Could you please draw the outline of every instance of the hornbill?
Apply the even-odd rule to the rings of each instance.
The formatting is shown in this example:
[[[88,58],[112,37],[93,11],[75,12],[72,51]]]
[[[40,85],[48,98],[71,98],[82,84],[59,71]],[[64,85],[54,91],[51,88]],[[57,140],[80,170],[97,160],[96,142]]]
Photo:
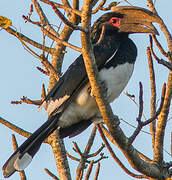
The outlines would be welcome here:
[[[84,130],[94,121],[100,122],[101,118],[100,112],[94,97],[91,94],[91,89],[84,63],[82,53],[69,67],[68,69],[49,93],[45,99],[43,104],[47,103],[48,105],[47,111],[48,115],[48,120],[25,141],[12,155],[3,166],[4,177],[9,177],[16,171],[20,171],[26,168],[31,161],[33,157],[39,149],[42,143],[54,130],[58,129],[61,138],[72,137],[79,134]],[[136,46],[131,39],[127,36],[132,33],[151,33],[157,35],[159,34],[151,22],[159,22],[159,18],[148,10],[138,7],[121,6],[114,8],[112,12],[109,12],[101,16],[93,25],[91,29],[91,39],[93,46],[93,50],[99,73],[99,77],[101,84],[105,87],[105,91],[108,102],[110,103],[118,97],[127,84],[133,72],[135,62],[137,54],[137,50]]]

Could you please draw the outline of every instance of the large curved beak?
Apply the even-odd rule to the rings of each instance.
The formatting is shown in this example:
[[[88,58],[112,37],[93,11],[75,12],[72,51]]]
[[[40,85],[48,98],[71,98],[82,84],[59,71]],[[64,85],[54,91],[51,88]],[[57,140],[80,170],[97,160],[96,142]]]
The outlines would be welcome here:
[[[135,33],[150,33],[155,35],[159,35],[158,31],[157,30],[152,23],[155,22],[155,23],[159,23],[161,20],[158,16],[154,14],[150,11],[146,9],[134,6],[115,6],[117,7],[113,7],[112,10],[114,12],[119,13],[124,15],[122,19],[121,18],[120,26],[119,30],[122,32]]]

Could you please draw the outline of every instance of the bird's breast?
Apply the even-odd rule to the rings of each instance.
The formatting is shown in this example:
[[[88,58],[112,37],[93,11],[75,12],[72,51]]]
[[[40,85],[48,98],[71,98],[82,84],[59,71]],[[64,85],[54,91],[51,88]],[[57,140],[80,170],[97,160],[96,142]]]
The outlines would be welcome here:
[[[107,90],[107,97],[109,102],[111,102],[118,97],[127,84],[133,72],[134,66],[134,64],[130,63],[125,63],[123,64],[118,65],[114,68],[113,66],[109,68],[103,68],[99,73],[100,80],[104,82]]]
[[[78,94],[76,97],[70,104],[59,119],[58,124],[61,127],[65,127],[79,122],[83,120],[91,120],[96,118],[99,119],[101,115],[100,114],[95,98],[90,95],[90,87],[89,82]],[[107,68],[103,68],[99,73],[100,80],[102,81],[105,86],[105,87],[107,94],[108,101],[111,102],[118,97],[127,84],[132,74],[134,67],[134,65],[130,63],[125,63],[119,65],[114,68],[114,67]]]

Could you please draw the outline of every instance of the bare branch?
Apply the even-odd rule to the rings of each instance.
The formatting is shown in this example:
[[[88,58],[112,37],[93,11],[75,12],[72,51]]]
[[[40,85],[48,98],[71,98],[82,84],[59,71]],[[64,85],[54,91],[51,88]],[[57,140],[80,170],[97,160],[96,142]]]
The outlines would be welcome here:
[[[13,29],[9,27],[7,28],[3,30],[5,30],[9,33],[13,35],[19,39],[20,40],[22,40],[39,49],[44,50],[44,51],[49,53],[52,54],[53,48],[50,48],[42,45],[29,38],[21,33],[20,33]]]
[[[82,50],[82,49],[71,44],[66,42],[66,41],[60,39],[52,34],[42,26],[41,28],[44,33],[50,38],[57,42],[59,42],[63,44],[63,45],[71,48],[77,51],[81,52]]]
[[[66,155],[71,159],[79,162],[80,160],[80,159],[75,157],[71,155],[67,152],[66,151]]]
[[[76,177],[76,179],[78,179],[82,178],[85,165],[86,161],[87,161],[88,155],[93,144],[95,138],[96,132],[96,127],[94,126],[93,128],[90,136],[85,149],[84,152],[85,153],[80,153],[82,152],[78,150],[80,154],[81,158],[80,162],[77,168]]]
[[[101,136],[101,137],[110,153],[113,158],[116,162],[121,168],[122,169],[129,175],[135,178],[141,179],[142,178],[146,178],[146,176],[144,175],[137,175],[128,170],[124,165],[119,159],[113,151],[104,134],[103,133],[102,129],[101,129],[100,125],[97,124],[96,126]]]
[[[152,118],[155,113],[156,111],[156,90],[155,75],[154,69],[153,62],[149,46],[147,49],[147,56],[149,68],[150,75],[151,89],[151,116]],[[156,127],[156,123],[154,120],[151,124],[150,122],[150,131],[152,138],[152,147],[154,147],[155,135]]]
[[[101,2],[96,9],[92,11],[92,15],[93,14],[97,13],[101,8],[102,10],[102,8],[106,2],[106,0],[102,0]]]
[[[44,12],[41,7],[37,1],[38,0],[32,0],[33,3],[38,15],[39,15],[41,24],[42,26],[47,27],[45,28],[55,36],[58,36],[58,34],[53,28],[50,24]]]
[[[46,0],[39,0],[47,4],[51,5],[51,3],[55,3],[54,4],[57,8],[61,8],[68,12],[76,14],[76,15],[81,16],[81,12],[79,10],[73,9],[69,7],[67,7],[58,3],[52,1]]]
[[[89,33],[81,32],[82,52],[86,69],[90,84],[91,84],[92,91],[97,103],[102,116],[104,121],[108,126],[108,128],[113,129],[114,129],[114,125],[118,126],[119,124],[119,122],[117,118],[115,120],[114,118],[112,110],[107,100],[105,102],[105,98],[104,96],[105,94],[102,89],[98,88],[100,87],[98,79],[98,71],[96,65],[95,59],[94,57],[92,44],[90,40],[90,35]],[[82,27],[90,29],[91,8],[90,4],[90,0],[85,0],[84,3],[84,7],[82,11]],[[112,126],[112,122],[113,120],[113,124]]]
[[[152,38],[150,35],[150,49],[153,56],[158,63],[163,65],[169,69],[172,70],[172,63],[170,62],[168,62],[164,60],[157,57],[153,50]],[[168,57],[168,54],[167,55]]]
[[[43,56],[45,55],[41,56],[40,57],[41,62],[45,68],[49,69],[51,73],[57,81],[60,79],[60,75],[58,73],[52,65],[48,60],[46,60],[48,59]]]
[[[164,103],[164,101],[166,90],[166,84],[164,84],[162,91],[162,93],[160,105],[157,111],[152,118],[149,119],[144,122],[142,121],[139,122],[138,120],[138,125],[134,132],[129,139],[129,144],[132,144],[135,139],[140,132],[142,128],[152,122],[157,118],[161,111]]]
[[[85,177],[85,180],[88,180],[90,176],[93,166],[93,161],[91,161],[88,169]]]
[[[153,117],[149,119],[144,122],[142,122],[142,125],[145,126],[155,120],[159,115],[162,109],[164,103],[166,92],[166,84],[164,83],[162,90],[161,100],[160,105],[157,111]]]
[[[168,57],[168,53],[166,53],[164,49],[162,47],[159,41],[158,41],[156,36],[154,35],[150,36],[152,37],[156,45],[159,49],[162,54],[166,57]]]
[[[153,13],[157,14],[157,12],[155,8],[154,4],[152,0],[147,0],[147,3],[149,8]]]
[[[142,84],[143,83],[139,82],[140,93],[139,94],[139,113],[137,118],[136,119],[139,125],[141,123],[141,119],[143,112],[143,89]]]
[[[100,162],[98,162],[98,163],[95,175],[94,180],[98,180],[98,176],[100,171]]]
[[[38,106],[42,104],[42,100],[32,100],[26,97],[26,96],[22,96],[24,97],[20,98],[20,101],[11,101],[11,104],[22,104],[23,103],[30,104]]]
[[[98,151],[89,155],[88,154],[88,158],[97,156],[104,148],[105,146],[103,143],[102,146],[97,150]]]
[[[132,100],[137,107],[139,107],[139,105],[136,101],[135,99],[135,95],[132,94],[132,95],[127,92],[129,91],[126,91],[125,94],[127,96],[131,99],[129,100]],[[142,115],[145,120],[146,120],[146,117],[143,113]]]
[[[60,180],[60,179],[56,177],[53,173],[46,168],[44,169],[47,174],[55,180]]]
[[[0,118],[0,123],[4,125],[15,132],[27,138],[31,135],[31,133],[22,129],[19,127],[13,124],[1,117]]]
[[[102,125],[101,124],[101,128],[106,138],[107,137],[114,145],[118,146],[116,142],[108,130]],[[148,162],[152,162],[152,160],[140,152],[136,149],[137,152],[142,159]]]
[[[59,137],[59,133],[58,130],[55,130],[47,139],[48,144],[50,144],[51,145],[54,156],[55,162],[56,160],[56,164],[59,176],[59,179],[64,179],[69,180],[73,179],[71,177],[70,170],[66,155],[66,150],[64,145],[64,141]]]
[[[53,2],[50,3],[50,4],[52,7],[57,16],[62,20],[64,24],[65,24],[74,30],[78,30],[86,32],[88,32],[88,29],[80,27],[80,26],[73,24],[69,21],[68,20],[62,13],[58,10]]]

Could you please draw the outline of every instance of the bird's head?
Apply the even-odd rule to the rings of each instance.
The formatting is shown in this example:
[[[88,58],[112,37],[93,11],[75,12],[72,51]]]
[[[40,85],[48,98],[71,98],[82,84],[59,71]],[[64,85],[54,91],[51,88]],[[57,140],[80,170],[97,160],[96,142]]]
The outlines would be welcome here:
[[[111,35],[118,33],[128,34],[135,33],[149,33],[153,34],[158,35],[158,32],[152,23],[155,22],[160,22],[160,18],[148,10],[143,8],[132,6],[119,6],[113,8],[112,12],[107,13],[101,16],[94,24],[92,28],[91,34],[93,39],[97,39],[100,34],[104,28],[105,33]]]

